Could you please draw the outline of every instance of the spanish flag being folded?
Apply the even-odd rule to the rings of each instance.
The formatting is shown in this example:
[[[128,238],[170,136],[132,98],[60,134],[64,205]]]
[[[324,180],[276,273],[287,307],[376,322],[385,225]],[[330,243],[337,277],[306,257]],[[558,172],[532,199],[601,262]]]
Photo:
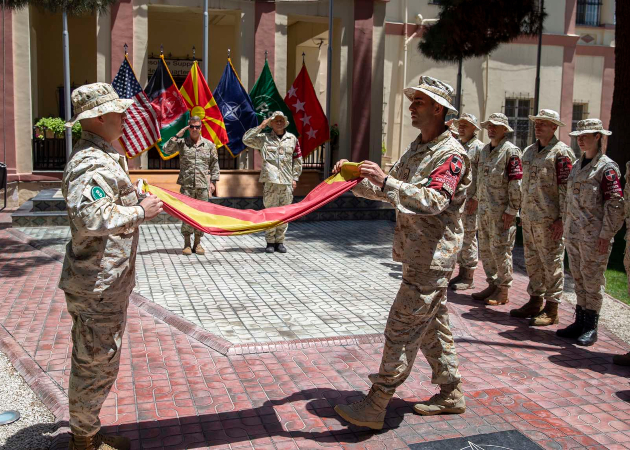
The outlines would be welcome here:
[[[254,233],[286,223],[293,221],[323,206],[354,187],[361,181],[359,170],[360,163],[344,163],[341,172],[328,178],[318,185],[300,202],[285,206],[268,208],[260,211],[250,210],[242,210],[218,205],[204,201],[190,198],[184,195],[154,186],[145,184],[145,191],[155,195],[163,202],[163,208],[165,212],[199,230],[209,234],[222,236]]]

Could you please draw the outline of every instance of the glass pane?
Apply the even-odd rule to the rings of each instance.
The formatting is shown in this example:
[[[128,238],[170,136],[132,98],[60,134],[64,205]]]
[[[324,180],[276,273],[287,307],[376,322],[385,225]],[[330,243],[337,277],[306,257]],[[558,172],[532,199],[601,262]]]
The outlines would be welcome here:
[[[528,117],[530,112],[530,100],[522,99],[520,99],[518,105],[518,117]]]
[[[506,99],[505,102],[505,115],[508,117],[514,117],[515,115],[515,108],[516,100],[514,99]]]

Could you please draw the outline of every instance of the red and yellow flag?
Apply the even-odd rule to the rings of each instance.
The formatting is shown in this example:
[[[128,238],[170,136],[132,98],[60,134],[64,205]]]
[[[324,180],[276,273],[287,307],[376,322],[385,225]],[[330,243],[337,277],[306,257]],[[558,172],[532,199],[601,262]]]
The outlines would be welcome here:
[[[211,141],[218,147],[222,146],[229,141],[222,114],[209,88],[203,75],[199,70],[196,60],[180,90],[183,97],[190,112],[191,117],[196,116],[200,117],[202,121],[202,136]]]
[[[361,181],[359,170],[360,163],[345,163],[342,168],[341,172],[328,178],[318,185],[300,202],[285,206],[268,208],[260,211],[250,210],[243,210],[222,206],[188,197],[184,195],[150,185],[145,184],[145,191],[155,195],[163,202],[163,208],[165,212],[199,230],[209,234],[222,236],[254,233],[286,223],[293,221],[323,206],[354,187]]]

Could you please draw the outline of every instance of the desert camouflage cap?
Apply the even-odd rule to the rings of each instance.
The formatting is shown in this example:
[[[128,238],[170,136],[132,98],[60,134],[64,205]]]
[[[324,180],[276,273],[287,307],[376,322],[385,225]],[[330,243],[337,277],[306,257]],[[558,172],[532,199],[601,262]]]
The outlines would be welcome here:
[[[529,115],[529,119],[532,121],[541,120],[545,120],[553,123],[561,127],[566,125],[560,120],[559,113],[553,110],[547,109],[541,109],[538,115]]]
[[[111,84],[99,82],[81,86],[75,89],[72,93],[71,98],[75,114],[70,121],[66,123],[66,126],[72,126],[76,121],[84,119],[98,117],[113,112],[123,113],[135,102],[131,99],[120,99]]]
[[[601,120],[594,118],[578,121],[577,127],[575,131],[569,133],[570,136],[578,136],[583,134],[596,133],[600,133],[604,135],[608,136],[613,133],[604,129]]]
[[[268,118],[273,120],[275,118],[279,116],[283,118],[285,123],[283,128],[287,128],[289,124],[289,120],[287,116],[281,111],[276,111],[270,114],[269,114]]]
[[[419,80],[419,85],[417,86],[404,89],[404,93],[408,99],[413,101],[414,93],[419,91],[424,93],[443,106],[448,109],[450,114],[457,114],[457,109],[452,104],[452,96],[454,92],[453,88],[449,85],[435,78],[427,76],[421,76]]]
[[[459,121],[463,120],[468,122],[472,124],[477,130],[481,130],[478,119],[475,115],[468,113],[462,113],[459,119],[458,119],[454,121],[455,125],[455,126],[459,126]]]
[[[481,123],[481,128],[486,128],[491,123],[495,125],[504,126],[509,133],[515,131],[510,127],[508,119],[504,114],[500,113],[494,113],[489,116],[487,120]]]

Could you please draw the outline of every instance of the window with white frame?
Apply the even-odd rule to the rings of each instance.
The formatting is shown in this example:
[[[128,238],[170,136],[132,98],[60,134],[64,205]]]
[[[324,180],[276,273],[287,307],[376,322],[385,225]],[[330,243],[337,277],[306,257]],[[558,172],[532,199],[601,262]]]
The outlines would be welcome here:
[[[507,116],[510,126],[515,130],[510,140],[522,150],[529,145],[531,140],[530,135],[530,124],[529,115],[532,114],[533,103],[533,99],[526,97],[508,97],[505,99],[504,110],[504,114]]]

